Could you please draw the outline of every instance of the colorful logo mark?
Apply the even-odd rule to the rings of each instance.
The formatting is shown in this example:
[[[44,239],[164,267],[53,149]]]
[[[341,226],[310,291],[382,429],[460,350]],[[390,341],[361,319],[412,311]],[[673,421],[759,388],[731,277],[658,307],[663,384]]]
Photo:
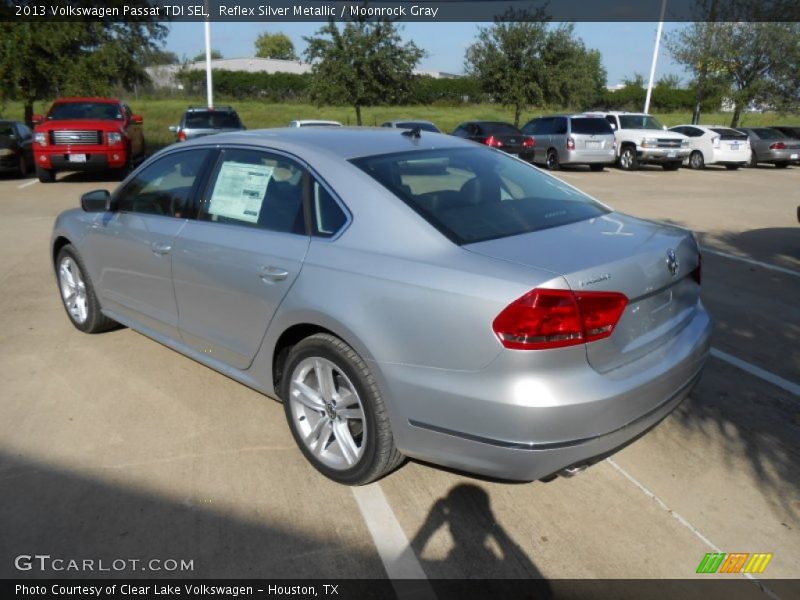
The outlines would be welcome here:
[[[722,573],[735,574],[742,573],[763,573],[769,563],[773,557],[773,553],[706,553],[695,572],[705,574]]]

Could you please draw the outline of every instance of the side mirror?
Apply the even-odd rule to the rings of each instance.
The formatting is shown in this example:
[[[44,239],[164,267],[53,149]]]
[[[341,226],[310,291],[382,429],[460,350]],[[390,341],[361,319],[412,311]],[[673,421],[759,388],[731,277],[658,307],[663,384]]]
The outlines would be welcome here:
[[[179,129],[179,126],[175,125],[172,125],[168,127],[169,131],[170,131],[174,133],[178,133]]]
[[[81,208],[86,212],[104,212],[110,209],[110,194],[108,190],[96,190],[85,193],[81,197]]]
[[[32,116],[32,122],[34,125],[38,125],[44,121],[44,119],[43,115],[39,114],[35,114],[33,115]]]
[[[131,118],[132,122],[136,124],[142,124],[143,122],[143,118],[141,115],[133,114]]]
[[[610,123],[610,125],[612,130],[616,130],[617,128],[616,124],[612,123]]]

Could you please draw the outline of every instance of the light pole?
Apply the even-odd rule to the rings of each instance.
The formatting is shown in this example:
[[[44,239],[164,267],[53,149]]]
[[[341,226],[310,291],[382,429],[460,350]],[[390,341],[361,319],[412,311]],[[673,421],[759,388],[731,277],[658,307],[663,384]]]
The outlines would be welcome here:
[[[665,14],[667,0],[662,0],[660,16],[657,32],[652,62],[651,66],[650,75],[645,101],[644,112],[648,114],[653,86],[657,61]]]
[[[205,7],[206,15],[206,19],[204,23],[205,31],[206,68],[207,96],[207,103],[209,108],[213,108],[213,88],[211,62],[211,39],[210,16],[209,2],[207,0]]]

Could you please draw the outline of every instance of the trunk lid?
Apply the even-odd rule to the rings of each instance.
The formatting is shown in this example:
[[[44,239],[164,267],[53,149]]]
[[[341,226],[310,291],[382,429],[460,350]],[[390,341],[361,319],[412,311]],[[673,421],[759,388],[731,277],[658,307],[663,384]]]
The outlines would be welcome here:
[[[604,216],[550,229],[499,239],[465,245],[465,249],[490,257],[558,272],[564,277],[573,291],[613,291],[625,294],[629,302],[612,335],[608,338],[586,344],[588,362],[599,372],[608,372],[651,352],[674,336],[690,321],[699,301],[700,287],[692,275],[699,264],[698,249],[691,233],[678,227],[646,221],[615,212]]]

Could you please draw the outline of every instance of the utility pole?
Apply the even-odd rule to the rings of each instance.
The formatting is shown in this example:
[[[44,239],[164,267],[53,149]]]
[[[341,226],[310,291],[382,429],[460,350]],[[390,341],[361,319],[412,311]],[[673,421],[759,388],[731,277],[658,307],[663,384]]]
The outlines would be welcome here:
[[[647,90],[644,111],[647,115],[649,111],[650,103],[652,92],[658,55],[664,22],[667,0],[662,0],[659,23],[658,25],[653,57],[651,66],[649,82]]]

